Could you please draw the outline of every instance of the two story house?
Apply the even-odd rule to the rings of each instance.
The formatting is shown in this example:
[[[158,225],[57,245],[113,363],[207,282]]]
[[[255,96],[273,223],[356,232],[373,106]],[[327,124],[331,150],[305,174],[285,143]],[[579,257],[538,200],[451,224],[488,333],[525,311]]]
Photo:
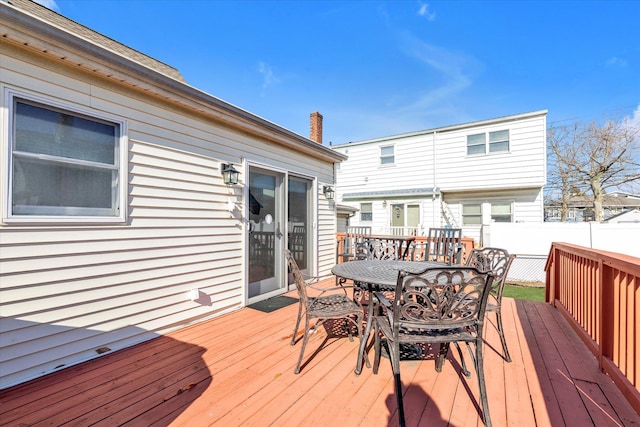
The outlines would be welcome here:
[[[348,160],[337,165],[336,182],[336,202],[359,210],[350,220],[350,225],[370,225],[374,234],[423,235],[431,227],[461,227],[465,236],[480,240],[482,225],[492,222],[542,222],[544,217],[543,188],[546,182],[546,110],[532,112],[362,141],[352,142],[332,147],[335,151],[348,156]]]

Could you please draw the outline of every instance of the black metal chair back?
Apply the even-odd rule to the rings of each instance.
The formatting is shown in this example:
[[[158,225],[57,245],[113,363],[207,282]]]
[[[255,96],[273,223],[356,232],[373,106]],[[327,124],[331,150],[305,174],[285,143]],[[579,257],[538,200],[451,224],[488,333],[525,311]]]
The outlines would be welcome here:
[[[489,300],[487,304],[487,312],[496,312],[496,327],[499,333],[503,350],[503,358],[510,363],[511,359],[508,349],[503,329],[503,325],[501,315],[501,306],[503,293],[507,278],[508,272],[516,256],[508,253],[505,249],[486,247],[481,249],[473,249],[467,258],[465,265],[476,268],[481,271],[491,271],[494,276]]]
[[[474,361],[478,378],[484,423],[490,426],[490,421],[483,366],[483,336],[485,311],[493,277],[490,272],[482,272],[472,267],[441,267],[427,269],[417,275],[403,271],[399,272],[393,301],[389,302],[383,293],[375,293],[377,302],[387,307],[374,321],[375,329],[375,346],[374,373],[378,372],[381,351],[382,339],[386,340],[389,355],[394,376],[398,414],[401,426],[405,425],[400,374],[400,344],[440,344],[440,349],[436,361],[436,371],[440,371],[448,352],[450,343],[455,343],[462,357],[458,343],[474,344],[475,351]],[[462,365],[465,375],[470,374],[462,358]]]

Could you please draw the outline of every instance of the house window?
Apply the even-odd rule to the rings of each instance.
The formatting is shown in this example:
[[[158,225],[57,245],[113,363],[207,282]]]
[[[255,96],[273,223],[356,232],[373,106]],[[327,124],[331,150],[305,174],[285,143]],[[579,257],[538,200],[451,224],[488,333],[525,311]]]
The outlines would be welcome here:
[[[361,203],[360,206],[360,220],[363,221],[372,221],[372,203]]]
[[[486,154],[487,152],[492,153],[496,152],[509,151],[509,131],[507,130],[488,132],[488,150],[487,147],[487,134],[483,133],[475,134],[467,136],[467,154],[469,155]]]
[[[491,206],[491,220],[495,222],[512,222],[512,203],[493,203]]]
[[[464,204],[462,207],[462,221],[464,226],[473,225],[482,225],[482,211],[481,204]]]
[[[10,184],[9,201],[6,215],[8,220],[37,220],[43,217],[57,221],[77,221],[82,217],[90,222],[124,220],[122,205],[126,183],[121,159],[123,124],[47,105],[18,97],[11,93],[9,176]]]
[[[485,154],[486,152],[485,148],[486,144],[486,135],[483,133],[479,134],[469,135],[467,137],[467,155],[480,154]]]
[[[394,164],[395,160],[394,159],[394,146],[392,145],[390,146],[386,146],[380,147],[380,163],[381,165],[385,165]]]
[[[489,152],[509,151],[509,130],[500,130],[502,131],[489,132]]]

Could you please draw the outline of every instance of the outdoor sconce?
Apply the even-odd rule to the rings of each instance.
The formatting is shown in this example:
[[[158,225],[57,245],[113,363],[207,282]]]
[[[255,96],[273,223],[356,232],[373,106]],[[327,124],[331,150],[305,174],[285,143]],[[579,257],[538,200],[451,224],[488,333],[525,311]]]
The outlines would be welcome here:
[[[228,186],[237,184],[238,182],[239,171],[234,168],[232,164],[221,163],[221,173],[223,178],[223,182]]]
[[[327,200],[333,200],[335,195],[335,191],[334,190],[331,186],[326,185],[324,186],[323,187],[323,192]]]

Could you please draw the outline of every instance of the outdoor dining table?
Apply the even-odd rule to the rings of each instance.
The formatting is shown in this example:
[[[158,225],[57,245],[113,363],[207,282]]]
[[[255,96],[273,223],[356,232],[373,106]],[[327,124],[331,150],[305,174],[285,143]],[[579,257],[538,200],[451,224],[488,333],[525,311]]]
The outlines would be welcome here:
[[[352,280],[356,283],[362,286],[366,284],[369,297],[368,314],[363,338],[359,346],[358,357],[355,373],[360,374],[362,370],[362,363],[365,358],[365,352],[369,335],[371,331],[374,307],[372,302],[373,292],[378,291],[390,291],[395,290],[399,271],[402,270],[412,273],[419,273],[430,267],[446,267],[446,264],[432,261],[375,260],[361,260],[357,261],[352,261],[336,264],[332,269],[332,273],[341,280]]]

